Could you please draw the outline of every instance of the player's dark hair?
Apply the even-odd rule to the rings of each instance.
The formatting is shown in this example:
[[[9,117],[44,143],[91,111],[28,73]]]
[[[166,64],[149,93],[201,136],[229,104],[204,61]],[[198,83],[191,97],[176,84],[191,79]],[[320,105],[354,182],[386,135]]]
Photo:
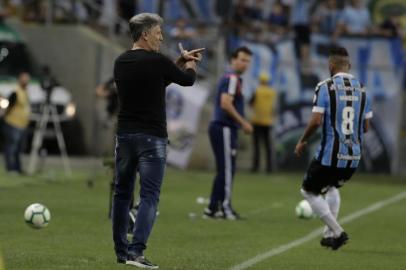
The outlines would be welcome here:
[[[132,17],[129,22],[129,24],[130,32],[134,42],[138,41],[140,39],[143,32],[148,31],[152,28],[157,25],[161,25],[163,23],[163,19],[157,14],[147,13],[142,13]]]
[[[334,46],[330,48],[329,53],[330,58],[331,56],[348,57],[349,55],[347,50],[345,49],[347,48],[336,46]]]
[[[239,47],[232,52],[230,56],[230,60],[233,59],[237,58],[240,52],[244,53],[251,56],[253,54],[251,50],[247,47],[245,46],[241,46],[243,47]]]
[[[329,55],[330,63],[333,63],[336,68],[350,68],[350,61],[348,52],[344,47],[340,47],[336,46],[331,48],[330,47]]]

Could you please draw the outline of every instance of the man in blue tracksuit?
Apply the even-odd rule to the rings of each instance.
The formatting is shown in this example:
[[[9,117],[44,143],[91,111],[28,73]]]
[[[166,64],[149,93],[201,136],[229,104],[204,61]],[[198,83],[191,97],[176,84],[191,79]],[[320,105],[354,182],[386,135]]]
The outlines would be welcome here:
[[[215,175],[209,206],[204,211],[204,218],[224,218],[230,220],[236,220],[241,218],[232,207],[231,200],[233,179],[235,171],[235,163],[237,143],[237,132],[240,127],[247,134],[252,133],[253,129],[250,123],[244,117],[244,100],[242,92],[242,80],[240,76],[248,69],[251,59],[252,53],[247,47],[240,47],[231,54],[230,65],[231,70],[222,77],[219,82],[215,101],[214,117],[209,127],[209,135],[216,162],[216,177]]]

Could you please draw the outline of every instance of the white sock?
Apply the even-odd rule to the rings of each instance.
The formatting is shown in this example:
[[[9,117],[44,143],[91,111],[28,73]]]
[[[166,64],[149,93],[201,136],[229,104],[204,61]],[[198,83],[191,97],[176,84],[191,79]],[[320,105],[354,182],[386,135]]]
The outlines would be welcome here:
[[[340,194],[338,189],[334,187],[330,187],[328,191],[325,196],[325,200],[326,200],[329,206],[330,211],[337,220],[338,216],[340,207],[341,197],[340,199]],[[324,231],[323,233],[324,237],[332,237],[334,236],[332,231],[330,230],[328,226],[325,226]]]
[[[329,228],[333,233],[335,237],[337,237],[344,231],[343,229],[338,223],[336,219],[331,212],[328,204],[326,200],[320,195],[316,195],[312,193],[306,191],[302,189],[301,192],[304,197],[309,203],[312,208],[313,212],[315,212]]]

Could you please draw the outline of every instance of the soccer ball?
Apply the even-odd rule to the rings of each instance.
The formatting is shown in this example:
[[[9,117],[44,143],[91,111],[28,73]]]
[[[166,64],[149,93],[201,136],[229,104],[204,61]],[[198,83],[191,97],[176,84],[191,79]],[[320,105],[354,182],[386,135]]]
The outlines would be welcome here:
[[[307,200],[303,200],[299,202],[295,209],[295,214],[296,212],[297,217],[304,219],[309,219],[315,216],[310,205]]]
[[[29,205],[26,209],[24,215],[25,222],[29,225],[34,228],[39,229],[43,228],[47,226],[51,218],[51,215],[49,209],[45,206],[41,204],[37,203],[36,203]]]

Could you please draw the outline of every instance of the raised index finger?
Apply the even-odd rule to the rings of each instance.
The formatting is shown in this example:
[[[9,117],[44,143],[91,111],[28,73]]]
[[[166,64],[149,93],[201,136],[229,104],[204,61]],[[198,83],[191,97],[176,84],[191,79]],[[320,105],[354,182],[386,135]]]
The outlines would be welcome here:
[[[190,55],[191,54],[199,53],[205,50],[205,48],[200,48],[196,49],[189,51]]]
[[[182,54],[184,51],[184,49],[182,43],[178,43],[178,47]]]

